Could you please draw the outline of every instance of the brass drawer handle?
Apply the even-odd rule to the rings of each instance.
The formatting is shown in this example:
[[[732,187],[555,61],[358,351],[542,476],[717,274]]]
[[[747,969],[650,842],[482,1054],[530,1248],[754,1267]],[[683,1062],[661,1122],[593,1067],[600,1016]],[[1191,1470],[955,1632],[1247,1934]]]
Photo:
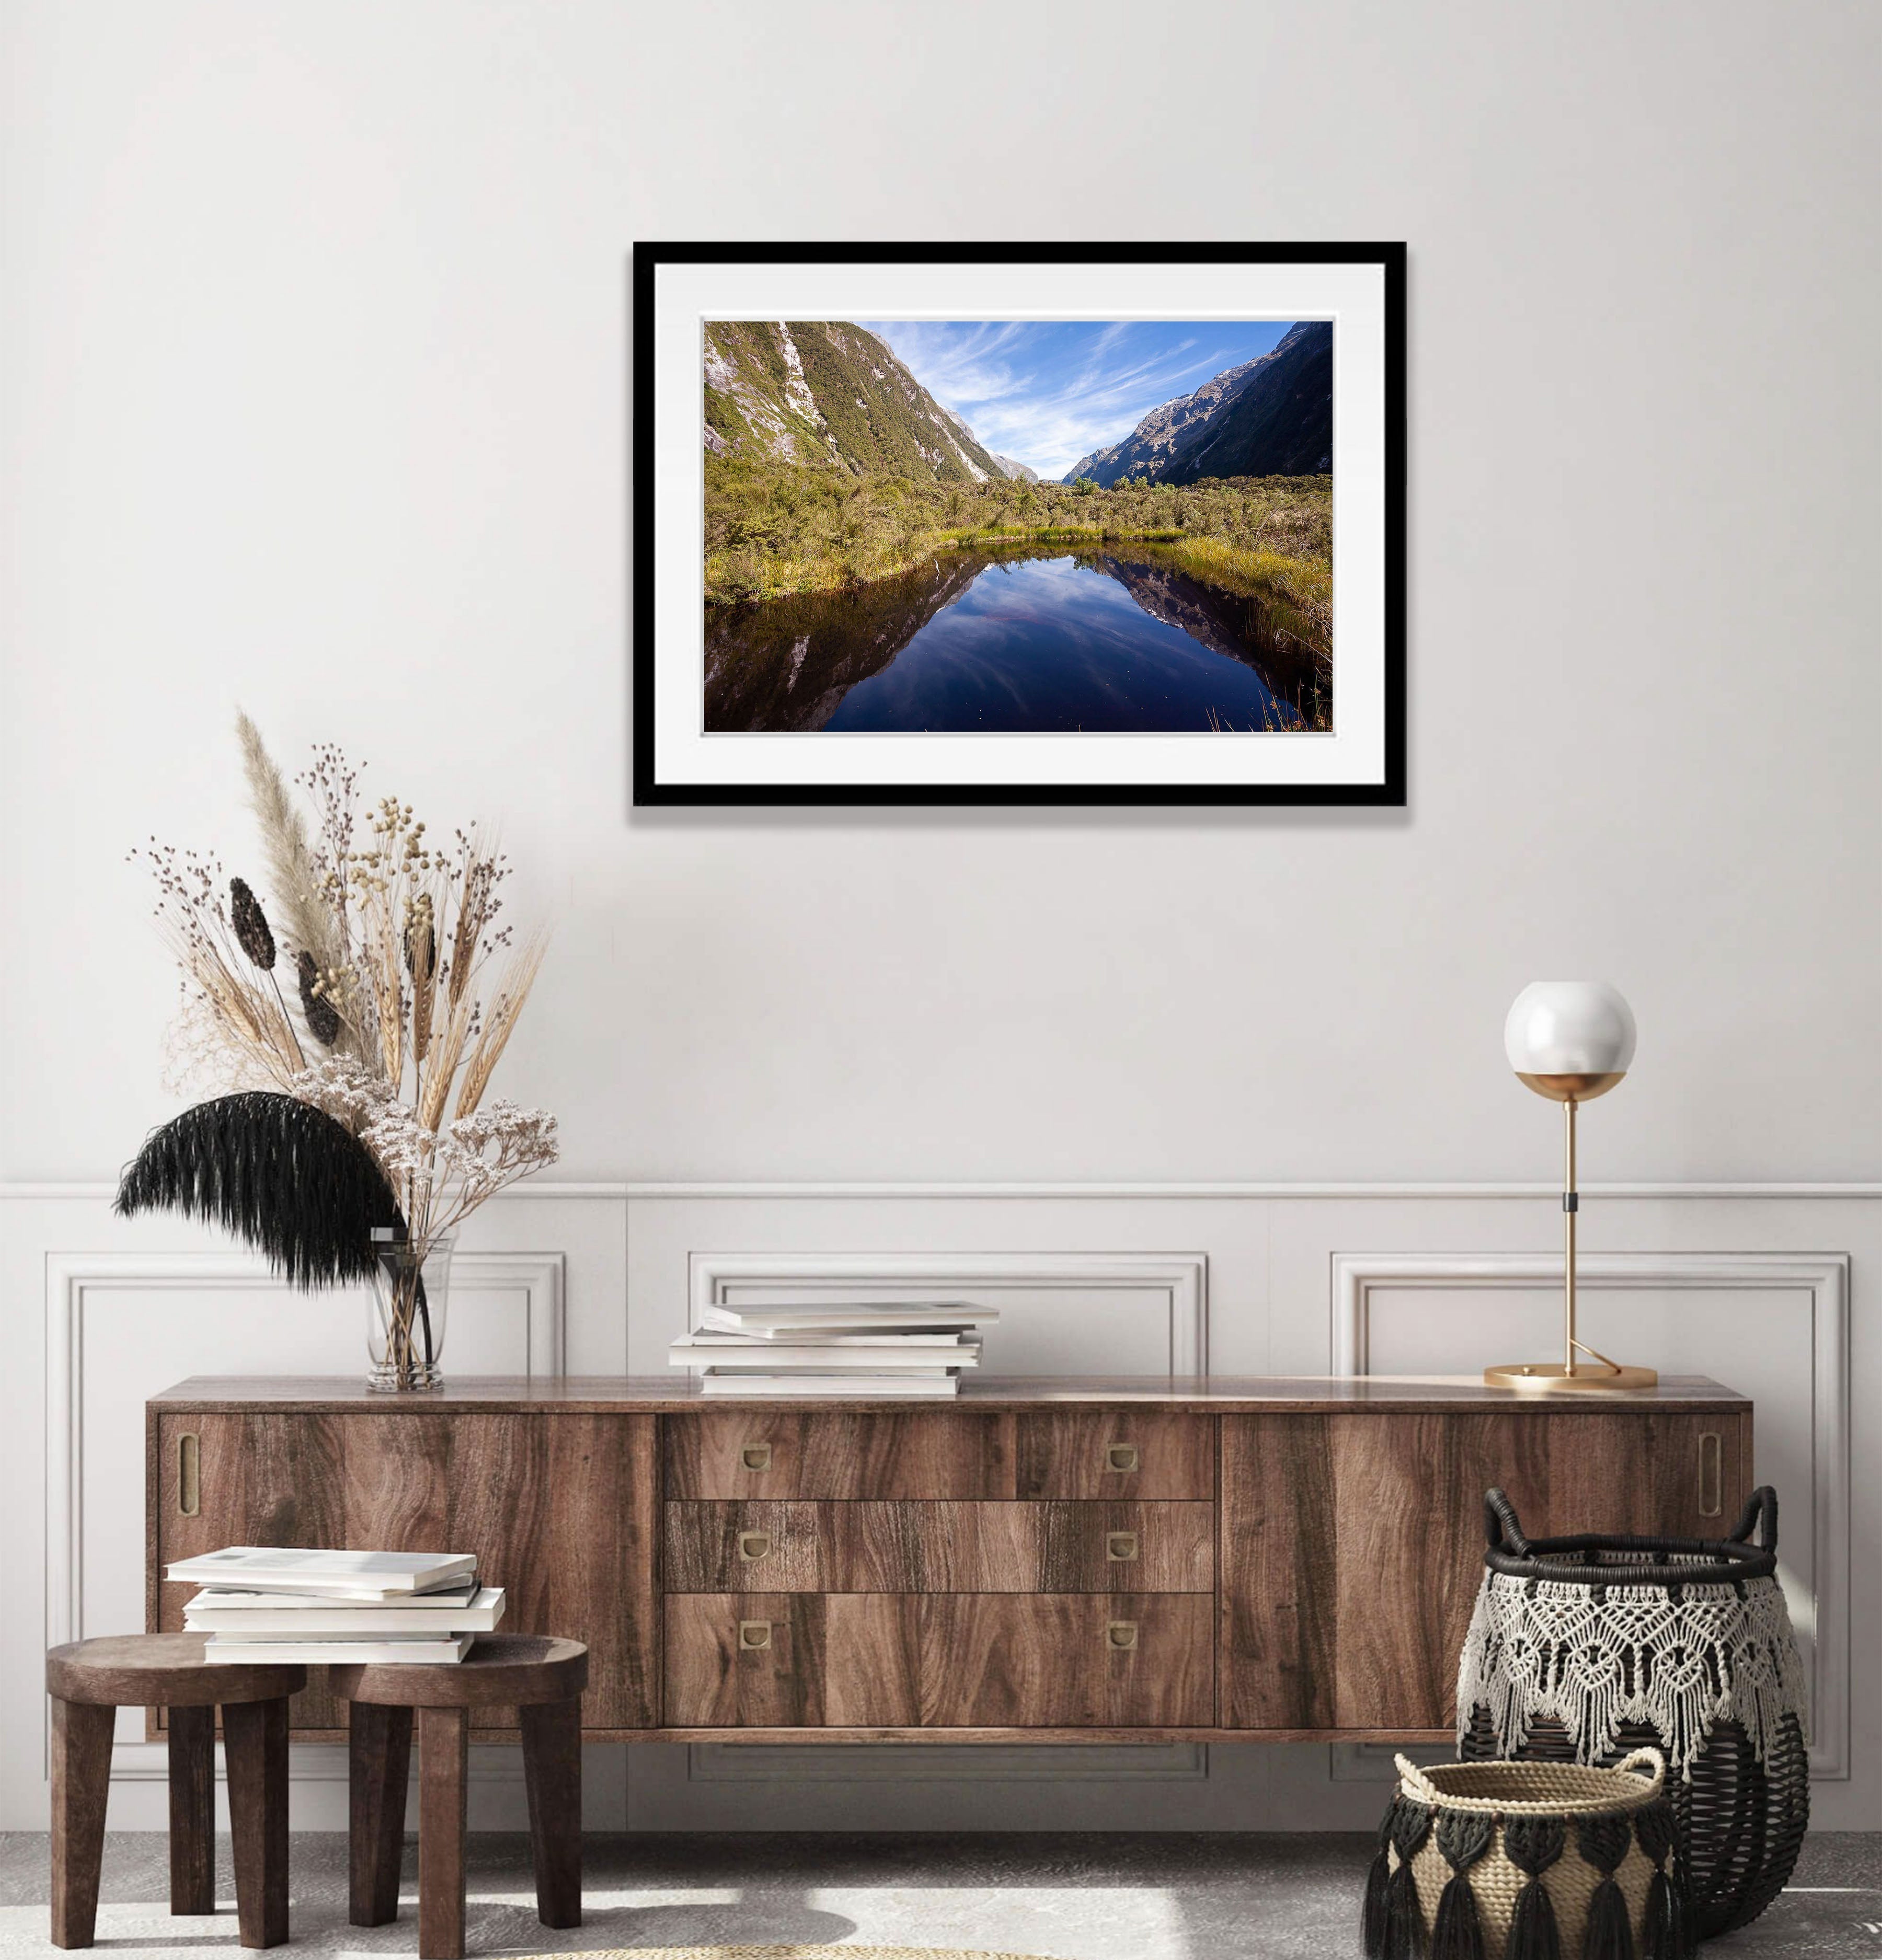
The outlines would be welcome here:
[[[740,1558],[749,1562],[755,1562],[766,1558],[773,1548],[770,1534],[760,1531],[747,1531],[738,1534],[738,1550]]]
[[[1139,1452],[1137,1446],[1114,1443],[1108,1446],[1107,1452],[1107,1465],[1110,1471],[1120,1473],[1135,1472],[1139,1468]]]
[[[740,1463],[744,1470],[753,1472],[762,1472],[769,1468],[772,1455],[771,1446],[767,1443],[744,1446],[740,1452]]]
[[[1723,1510],[1722,1438],[1718,1432],[1705,1432],[1700,1434],[1698,1444],[1699,1516],[1708,1518],[1721,1516]]]
[[[195,1432],[183,1432],[177,1437],[177,1481],[178,1513],[184,1517],[199,1516],[201,1506],[199,1436]]]
[[[772,1624],[766,1621],[741,1621],[738,1624],[738,1644],[741,1651],[754,1651],[768,1649],[771,1645]]]
[[[1138,1558],[1138,1542],[1137,1533],[1128,1532],[1119,1532],[1109,1534],[1107,1542],[1107,1558],[1112,1562],[1135,1561]]]
[[[1108,1623],[1107,1630],[1107,1643],[1113,1650],[1130,1650],[1136,1647],[1138,1637],[1138,1627],[1135,1622],[1114,1621]]]

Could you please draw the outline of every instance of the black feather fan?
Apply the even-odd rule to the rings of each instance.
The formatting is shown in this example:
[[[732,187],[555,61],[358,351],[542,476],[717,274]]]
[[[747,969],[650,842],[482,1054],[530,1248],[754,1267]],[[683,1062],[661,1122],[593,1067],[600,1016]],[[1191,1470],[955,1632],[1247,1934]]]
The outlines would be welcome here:
[[[292,1284],[310,1289],[368,1278],[374,1271],[373,1228],[406,1229],[395,1195],[370,1153],[344,1126],[306,1102],[276,1092],[247,1092],[196,1106],[153,1132],[122,1177],[114,1208],[121,1216],[164,1209],[221,1224],[260,1251]]]

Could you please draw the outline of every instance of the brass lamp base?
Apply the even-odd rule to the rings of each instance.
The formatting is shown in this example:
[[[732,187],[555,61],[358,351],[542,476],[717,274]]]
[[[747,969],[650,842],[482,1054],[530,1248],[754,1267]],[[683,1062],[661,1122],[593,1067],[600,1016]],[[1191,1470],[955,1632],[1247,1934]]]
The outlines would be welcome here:
[[[1579,1362],[1572,1375],[1562,1363],[1511,1364],[1486,1368],[1482,1377],[1486,1386],[1533,1393],[1555,1393],[1638,1391],[1655,1388],[1660,1378],[1654,1368],[1600,1362]]]

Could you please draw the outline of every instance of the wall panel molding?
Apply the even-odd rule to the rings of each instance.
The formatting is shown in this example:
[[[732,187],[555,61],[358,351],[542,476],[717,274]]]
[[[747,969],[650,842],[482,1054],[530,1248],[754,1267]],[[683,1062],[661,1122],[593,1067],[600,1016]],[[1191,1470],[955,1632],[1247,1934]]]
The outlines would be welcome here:
[[[792,1252],[779,1253],[694,1252],[689,1258],[689,1290],[696,1323],[700,1309],[723,1302],[734,1287],[812,1286],[863,1298],[885,1287],[928,1288],[947,1294],[1048,1289],[1082,1291],[1152,1290],[1163,1292],[1167,1301],[1169,1373],[1181,1375],[1205,1373],[1208,1367],[1208,1255],[1083,1252],[979,1253]]]
[[[1847,1579],[1850,1541],[1849,1325],[1850,1255],[1845,1252],[1739,1252],[1583,1254],[1576,1263],[1582,1291],[1664,1291],[1701,1294],[1733,1290],[1800,1291],[1807,1297],[1811,1333],[1812,1398],[1810,1461],[1811,1468],[1813,1669],[1811,1774],[1817,1780],[1845,1780],[1851,1774],[1850,1621]],[[1334,1252],[1331,1262],[1330,1366],[1334,1374],[1368,1374],[1374,1293],[1482,1289],[1559,1290],[1562,1285],[1562,1258],[1557,1254]]]
[[[1229,1181],[946,1182],[645,1180],[570,1182],[536,1179],[496,1195],[496,1204],[556,1199],[637,1200],[883,1199],[1381,1200],[1475,1200],[1545,1198],[1559,1195],[1559,1181],[1422,1182],[1412,1180]],[[1882,1182],[1661,1181],[1581,1182],[1583,1196],[1609,1199],[1737,1201],[1873,1201],[1882,1199]],[[0,1201],[111,1201],[117,1188],[113,1181],[0,1181]]]
[[[207,1250],[187,1252],[51,1252],[45,1259],[45,1424],[46,1467],[44,1553],[46,1643],[49,1647],[83,1637],[84,1395],[88,1321],[96,1315],[91,1295],[106,1290],[193,1297],[215,1290],[293,1292],[290,1284],[251,1253]],[[565,1256],[562,1252],[460,1252],[453,1262],[452,1293],[521,1290],[524,1348],[531,1376],[559,1373],[565,1349]],[[167,1752],[161,1745],[120,1743],[113,1754],[113,1780],[159,1780],[167,1774]],[[344,1758],[335,1749],[296,1747],[295,1777],[318,1781],[345,1776]],[[501,1780],[513,1780],[507,1761],[498,1774]]]

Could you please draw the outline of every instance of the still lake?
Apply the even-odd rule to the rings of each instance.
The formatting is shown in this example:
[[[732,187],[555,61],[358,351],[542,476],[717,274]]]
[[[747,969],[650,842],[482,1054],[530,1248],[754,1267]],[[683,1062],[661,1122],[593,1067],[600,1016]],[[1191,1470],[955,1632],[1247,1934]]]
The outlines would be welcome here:
[[[1208,731],[1214,725],[1253,731],[1300,727],[1295,702],[1312,695],[1313,663],[1265,620],[1261,604],[1204,584],[1170,565],[1123,555],[1129,546],[1100,552],[1038,546],[1026,552],[948,552],[906,574],[852,590],[707,609],[705,724],[709,731],[1046,733]]]

